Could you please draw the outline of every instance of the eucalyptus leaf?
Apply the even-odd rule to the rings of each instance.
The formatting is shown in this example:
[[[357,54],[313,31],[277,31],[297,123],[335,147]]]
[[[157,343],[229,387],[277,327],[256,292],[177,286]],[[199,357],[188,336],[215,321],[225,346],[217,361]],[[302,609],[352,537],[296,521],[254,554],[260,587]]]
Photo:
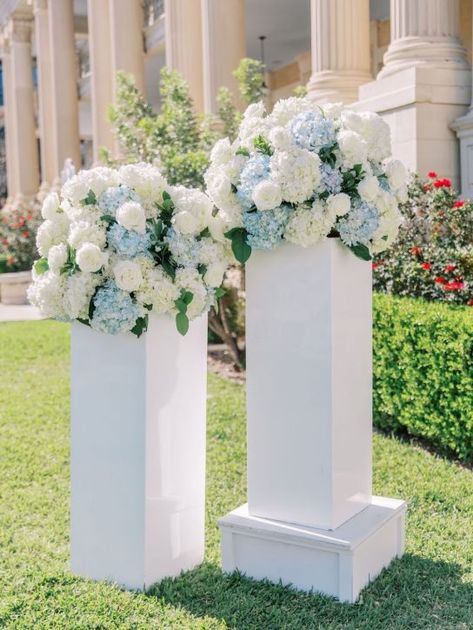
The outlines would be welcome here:
[[[186,314],[181,312],[179,312],[176,316],[176,326],[179,333],[184,336],[188,332],[189,326],[189,320]]]
[[[352,252],[359,258],[365,261],[369,261],[372,260],[372,257],[369,250],[367,246],[359,243],[357,244],[349,247]]]

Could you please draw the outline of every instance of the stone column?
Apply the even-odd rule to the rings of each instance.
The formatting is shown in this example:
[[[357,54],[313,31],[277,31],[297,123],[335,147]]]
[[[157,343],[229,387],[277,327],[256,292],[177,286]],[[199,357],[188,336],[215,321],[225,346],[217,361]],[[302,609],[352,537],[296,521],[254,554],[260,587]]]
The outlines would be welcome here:
[[[33,6],[38,74],[38,122],[40,142],[41,174],[42,183],[52,183],[57,175],[54,157],[55,152],[54,131],[54,114],[51,106],[52,80],[49,29],[48,0],[34,0]]]
[[[52,100],[50,105],[52,109],[54,125],[53,129],[54,149],[53,158],[54,162],[55,176],[58,177],[63,168],[66,159],[71,158],[76,168],[80,169],[80,147],[78,101],[78,71],[75,44],[73,4],[72,0],[49,0],[49,24],[52,86]]]
[[[1,54],[3,74],[4,112],[5,137],[6,149],[7,190],[9,200],[18,193],[18,181],[17,166],[18,162],[15,153],[16,149],[13,110],[14,105],[13,100],[13,93],[11,63],[11,54],[10,41],[6,33],[2,39],[2,47]]]
[[[222,86],[229,88],[238,103],[239,96],[238,85],[232,74],[237,67],[241,59],[246,56],[245,35],[245,7],[244,0],[202,0],[202,24],[203,58],[204,107],[206,112],[216,113],[217,109],[216,96],[218,89]]]
[[[30,16],[12,16],[8,26],[11,49],[12,125],[13,129],[12,140],[14,144],[13,158],[14,162],[15,184],[12,194],[20,193],[26,196],[33,196],[38,192],[39,184],[39,170],[38,149],[35,120],[31,45],[32,21]]]
[[[311,0],[312,75],[308,85],[309,96],[317,102],[322,103],[333,101],[341,101],[345,103],[351,103],[357,100],[359,86],[371,80],[370,67],[369,9],[369,0]]]
[[[471,98],[471,73],[465,51],[459,39],[459,0],[391,0],[391,43],[384,59],[385,66],[378,75],[377,80],[361,87],[358,109],[369,109],[380,113],[392,127],[393,156],[403,160],[407,167],[424,174],[432,169],[458,183],[459,175],[458,142],[450,128],[451,123],[465,112]]]
[[[119,69],[133,75],[137,87],[143,94],[145,88],[144,71],[143,28],[143,10],[141,2],[126,0],[110,0],[109,6],[110,14],[111,44],[111,63],[113,82]]]
[[[188,83],[191,96],[194,101],[197,113],[203,111],[202,25],[201,6],[199,0],[165,0],[165,29],[166,63],[168,68],[179,71]]]
[[[105,1],[88,0],[88,13],[89,47],[91,75],[92,132],[93,138],[93,156],[94,162],[98,161],[100,147],[114,150],[114,140],[110,124],[107,119],[107,110],[113,99],[113,81],[110,49],[111,51],[111,38],[109,14],[109,4]]]

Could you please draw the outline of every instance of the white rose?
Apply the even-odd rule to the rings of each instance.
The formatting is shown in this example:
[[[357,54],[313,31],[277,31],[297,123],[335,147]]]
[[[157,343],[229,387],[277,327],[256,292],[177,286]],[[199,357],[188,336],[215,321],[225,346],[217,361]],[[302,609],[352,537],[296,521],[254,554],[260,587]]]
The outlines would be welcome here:
[[[49,219],[53,219],[58,212],[60,205],[60,201],[57,193],[53,192],[49,194],[44,200],[41,212],[42,216],[45,220]]]
[[[270,180],[263,180],[254,188],[252,196],[254,202],[258,210],[264,211],[265,210],[270,210],[280,206],[282,199],[282,194],[280,186]]]
[[[219,166],[226,164],[232,160],[234,154],[233,153],[232,147],[228,138],[224,138],[217,141],[217,142],[212,149],[210,156],[211,162]]]
[[[48,264],[49,268],[52,272],[59,273],[61,269],[67,261],[68,256],[68,252],[67,245],[63,243],[55,245],[49,250],[48,255]]]
[[[84,243],[79,249],[76,254],[76,261],[81,271],[91,273],[98,271],[106,262],[106,254],[96,245],[92,243]]]
[[[146,226],[146,217],[144,208],[137,202],[130,201],[124,203],[117,209],[116,216],[118,223],[128,230],[133,230],[141,233],[145,232]]]
[[[351,166],[355,164],[361,164],[365,162],[367,158],[367,147],[366,143],[360,135],[353,131],[348,130],[346,131],[341,131],[338,136],[338,141],[339,147],[346,165]]]
[[[385,172],[391,189],[395,191],[400,188],[406,184],[407,176],[407,171],[404,165],[401,161],[397,160],[392,160],[386,165]]]
[[[346,214],[350,211],[351,206],[351,202],[350,198],[347,194],[343,193],[339,193],[334,195],[329,196],[327,200],[327,209],[329,213],[333,216],[342,216]]]
[[[211,287],[218,287],[222,284],[223,278],[226,268],[226,264],[221,262],[213,263],[209,265],[204,276],[204,280],[207,285]]]
[[[113,268],[113,272],[117,286],[124,291],[132,292],[138,289],[143,279],[140,265],[132,261],[120,261]]]
[[[357,189],[359,194],[362,199],[369,202],[375,199],[379,193],[379,182],[376,176],[367,176],[359,183]]]
[[[175,214],[174,219],[174,224],[176,228],[180,233],[185,234],[192,234],[199,231],[199,223],[198,218],[189,211],[185,210]]]

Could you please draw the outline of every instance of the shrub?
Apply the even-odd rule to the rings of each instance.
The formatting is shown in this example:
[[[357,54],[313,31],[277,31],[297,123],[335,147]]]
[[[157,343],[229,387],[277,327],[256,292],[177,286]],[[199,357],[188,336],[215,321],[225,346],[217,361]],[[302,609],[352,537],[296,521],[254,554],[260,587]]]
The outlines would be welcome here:
[[[5,207],[0,214],[0,273],[30,270],[36,258],[36,232],[41,220],[39,205],[36,201],[20,201]]]
[[[428,303],[424,301],[378,295],[374,299],[374,424],[382,429],[395,432],[407,432],[411,435],[424,438],[442,452],[452,454],[465,461],[473,462],[473,320],[471,308]]]
[[[374,273],[373,277],[375,290],[401,296],[420,297],[429,300],[473,305],[473,202],[458,199],[457,194],[449,179],[438,179],[436,173],[430,172],[428,180],[423,180],[417,176],[413,177],[408,190],[408,198],[400,207],[403,218],[398,240],[390,250],[378,256],[373,264]]]

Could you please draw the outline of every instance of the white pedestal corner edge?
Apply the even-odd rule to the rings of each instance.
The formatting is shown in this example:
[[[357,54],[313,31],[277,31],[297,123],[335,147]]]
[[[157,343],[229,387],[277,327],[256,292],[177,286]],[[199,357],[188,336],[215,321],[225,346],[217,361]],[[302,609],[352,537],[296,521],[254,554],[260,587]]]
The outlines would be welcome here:
[[[285,584],[306,592],[312,591],[335,597],[342,602],[355,603],[362,589],[395,559],[404,554],[406,501],[374,496],[371,505],[334,530],[313,529],[293,524],[251,516],[246,504],[229,513],[218,521],[221,532],[222,550],[222,568],[225,573],[240,572],[253,579],[267,579],[272,582]]]

